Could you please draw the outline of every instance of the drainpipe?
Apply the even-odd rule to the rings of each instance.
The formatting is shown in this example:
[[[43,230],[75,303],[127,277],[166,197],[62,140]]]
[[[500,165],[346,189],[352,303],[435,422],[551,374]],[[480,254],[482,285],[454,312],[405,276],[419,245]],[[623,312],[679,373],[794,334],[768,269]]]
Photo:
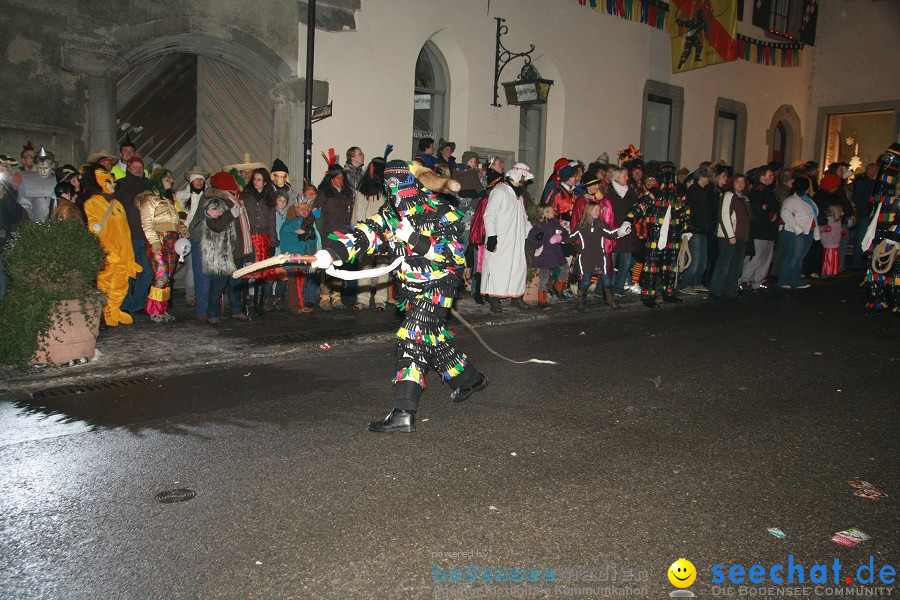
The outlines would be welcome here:
[[[304,158],[303,163],[303,177],[311,183],[312,143],[312,117],[313,85],[314,76],[313,72],[314,62],[315,30],[315,20],[316,0],[308,0],[307,37],[305,96]]]

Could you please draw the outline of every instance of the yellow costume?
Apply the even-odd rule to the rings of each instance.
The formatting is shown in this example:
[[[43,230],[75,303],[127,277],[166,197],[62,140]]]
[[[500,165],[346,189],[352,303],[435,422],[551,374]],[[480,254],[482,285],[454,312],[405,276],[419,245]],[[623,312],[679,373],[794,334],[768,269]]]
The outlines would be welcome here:
[[[99,237],[101,245],[107,254],[105,267],[97,276],[97,287],[106,295],[107,303],[103,310],[105,322],[109,325],[130,324],[134,321],[130,315],[119,309],[128,291],[128,279],[143,270],[141,266],[135,262],[130,230],[124,208],[119,201],[112,197],[115,187],[112,175],[104,169],[98,168],[95,173],[96,181],[105,194],[95,194],[86,201],[84,207],[87,216],[89,229]],[[104,222],[108,210],[109,215]]]

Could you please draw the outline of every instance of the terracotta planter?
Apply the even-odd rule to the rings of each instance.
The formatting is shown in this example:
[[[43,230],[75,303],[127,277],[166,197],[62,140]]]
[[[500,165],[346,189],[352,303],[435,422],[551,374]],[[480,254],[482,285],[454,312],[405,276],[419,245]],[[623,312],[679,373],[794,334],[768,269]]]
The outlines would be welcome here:
[[[52,318],[52,326],[49,332],[39,343],[44,349],[37,350],[30,360],[31,365],[45,363],[59,365],[84,357],[93,357],[99,331],[100,313],[103,307],[98,303],[89,309],[87,318],[79,300],[61,301]]]

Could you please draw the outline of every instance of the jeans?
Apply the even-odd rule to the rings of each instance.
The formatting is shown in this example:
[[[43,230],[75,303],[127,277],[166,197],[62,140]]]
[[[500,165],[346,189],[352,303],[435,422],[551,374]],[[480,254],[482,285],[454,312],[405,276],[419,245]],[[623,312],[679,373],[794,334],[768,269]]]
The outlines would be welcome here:
[[[813,239],[811,234],[795,234],[783,228],[779,233],[781,241],[785,250],[785,256],[780,271],[778,282],[780,286],[798,287],[802,285],[801,272],[804,258],[811,247]]]
[[[198,317],[203,317],[207,316],[209,306],[208,302],[210,281],[210,277],[204,273],[202,266],[202,248],[200,242],[190,239],[191,249],[190,258],[193,275],[194,295],[196,303],[196,313]]]
[[[738,293],[738,280],[741,274],[746,246],[746,240],[736,240],[732,245],[727,238],[718,237],[718,257],[711,277],[709,289],[710,295],[725,298],[736,297]]]
[[[154,275],[149,261],[146,254],[146,240],[132,240],[135,261],[144,269],[133,278],[129,280],[129,289],[121,308],[125,311],[132,313],[145,309],[148,295],[153,281]]]
[[[207,276],[208,286],[207,297],[203,300],[206,306],[207,314],[210,318],[219,318],[220,314],[219,304],[223,291],[226,295],[228,304],[226,314],[233,316],[244,313],[244,308],[241,291],[241,287],[244,282],[242,279],[236,279],[228,275],[214,275]],[[197,300],[199,305],[200,298],[198,296]]]
[[[615,270],[613,285],[613,292],[616,294],[624,294],[626,282],[630,281],[631,271],[630,269],[632,256],[630,252],[612,252],[612,264]]]
[[[688,242],[689,251],[691,252],[692,259],[690,265],[679,277],[679,289],[690,286],[696,286],[702,283],[707,264],[707,234],[702,234],[694,233]]]

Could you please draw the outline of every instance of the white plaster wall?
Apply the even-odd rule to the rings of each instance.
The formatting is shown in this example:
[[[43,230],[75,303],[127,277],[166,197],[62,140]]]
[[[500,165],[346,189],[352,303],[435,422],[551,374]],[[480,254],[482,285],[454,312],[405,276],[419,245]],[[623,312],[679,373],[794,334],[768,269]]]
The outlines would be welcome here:
[[[415,61],[423,44],[430,38],[444,54],[450,70],[449,138],[457,143],[457,158],[469,146],[495,147],[515,152],[518,145],[518,107],[491,107],[496,16],[505,18],[509,31],[502,42],[515,53],[535,43],[534,63],[543,76],[555,80],[548,105],[544,172],[549,172],[554,160],[563,155],[589,161],[605,150],[614,158],[615,152],[631,143],[640,145],[642,94],[647,78],[685,88],[681,164],[692,167],[711,157],[716,102],[719,96],[747,104],[748,117],[745,169],[768,161],[765,135],[775,111],[783,104],[793,105],[800,118],[805,140],[810,140],[810,64],[815,50],[807,50],[801,68],[770,67],[739,61],[672,75],[668,33],[594,11],[573,0],[401,0],[366,0],[357,14],[357,32],[316,33],[315,78],[329,81],[335,116],[314,125],[313,176],[318,182],[325,166],[318,153],[332,145],[340,155],[351,145],[360,145],[369,158],[381,153],[386,142],[396,145],[394,157],[407,158],[412,129],[412,98]],[[760,38],[763,32],[751,26],[749,5],[739,31]],[[506,67],[500,81],[513,79],[523,64],[520,58]],[[305,64],[305,28],[301,26],[299,64]],[[853,0],[858,3],[888,6],[892,1]]]

